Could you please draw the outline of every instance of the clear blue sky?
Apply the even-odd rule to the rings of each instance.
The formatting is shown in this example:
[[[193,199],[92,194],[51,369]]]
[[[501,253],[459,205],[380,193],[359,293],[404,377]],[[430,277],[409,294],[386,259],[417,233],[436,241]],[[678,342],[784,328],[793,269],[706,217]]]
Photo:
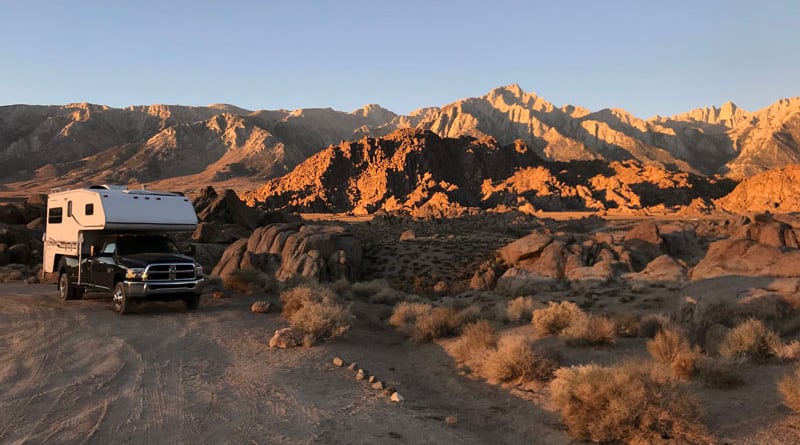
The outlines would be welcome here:
[[[85,101],[118,107],[156,103],[199,105],[224,102],[250,109],[329,107],[347,111],[375,102],[401,114],[423,106],[440,106],[461,98],[482,95],[494,87],[514,83],[558,105],[568,103],[593,109],[620,106],[641,117],[674,114],[705,105],[720,105],[729,100],[753,111],[781,98],[800,95],[800,1],[596,1],[380,1],[172,1],[22,1],[0,0],[0,104],[26,103],[51,104]]]

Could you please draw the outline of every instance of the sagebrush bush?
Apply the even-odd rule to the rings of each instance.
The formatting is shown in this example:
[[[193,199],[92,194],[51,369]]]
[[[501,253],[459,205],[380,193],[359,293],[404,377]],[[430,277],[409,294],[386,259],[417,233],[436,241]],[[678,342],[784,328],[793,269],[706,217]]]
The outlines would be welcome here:
[[[668,316],[661,314],[647,314],[640,319],[638,325],[638,337],[652,338],[660,331],[670,325],[670,320]]]
[[[575,317],[569,326],[562,331],[560,335],[565,339],[567,344],[571,346],[602,345],[614,343],[616,339],[617,329],[616,325],[613,320],[607,317],[598,315],[588,315],[590,316]]]
[[[507,335],[499,339],[496,348],[490,349],[484,357],[484,361],[479,367],[479,373],[491,382],[513,382],[519,384],[535,381],[546,381],[550,379],[558,365],[558,359],[555,353],[548,351],[543,351],[535,349],[532,342],[523,336],[515,335]]]
[[[223,278],[223,283],[226,288],[239,292],[250,294],[261,292],[269,292],[277,289],[277,284],[275,278],[261,271],[254,269],[236,269]]]
[[[484,361],[487,352],[495,348],[497,344],[497,334],[495,329],[489,321],[485,320],[478,320],[464,326],[459,337],[454,344],[452,348],[453,357],[459,362],[467,366],[474,372],[479,373],[480,367]]]
[[[776,356],[780,355],[783,346],[780,337],[765,326],[761,320],[753,319],[748,319],[736,326],[727,333],[720,346],[720,354],[725,357],[735,357],[748,358],[756,360],[763,360],[772,356]]]
[[[375,279],[361,282],[356,282],[351,285],[351,291],[355,297],[362,300],[366,300],[377,293],[391,287],[386,279]]]
[[[463,324],[474,319],[479,310],[471,306],[459,311],[451,307],[445,306],[435,307],[428,303],[410,302],[402,302],[397,304],[389,320],[390,324],[395,327],[402,333],[419,342],[428,341],[456,333]]]
[[[560,302],[550,302],[547,308],[537,309],[532,312],[532,321],[539,335],[543,336],[550,335],[556,335],[560,333],[577,319],[587,316],[575,303],[566,301]]]
[[[702,413],[699,404],[672,378],[664,367],[647,362],[629,362],[611,367],[588,365],[558,369],[550,385],[552,402],[560,414],[571,436],[580,440],[589,440],[597,442],[663,443],[665,439],[678,443],[709,444],[714,442],[704,426],[699,421]]]
[[[292,328],[304,335],[304,343],[309,346],[321,341],[327,341],[345,334],[350,329],[353,317],[351,309],[343,303],[331,288],[320,285],[303,285],[284,291],[280,297],[283,305],[282,316],[288,320]]]
[[[778,389],[783,399],[784,404],[796,413],[800,414],[800,366],[794,368],[792,373],[779,380],[778,385]]]
[[[656,362],[669,366],[673,374],[678,377],[683,379],[687,379],[695,373],[696,367],[696,362],[700,356],[699,352],[693,348],[685,336],[682,330],[675,326],[663,327],[652,339],[648,341],[646,345],[649,352]]]
[[[520,296],[509,301],[506,306],[506,316],[510,322],[516,322],[527,323],[531,321],[533,310],[540,306],[531,296]]]
[[[745,383],[736,371],[736,365],[731,359],[721,358],[700,357],[695,363],[696,373],[701,381],[708,387],[716,389],[731,389],[742,385]]]

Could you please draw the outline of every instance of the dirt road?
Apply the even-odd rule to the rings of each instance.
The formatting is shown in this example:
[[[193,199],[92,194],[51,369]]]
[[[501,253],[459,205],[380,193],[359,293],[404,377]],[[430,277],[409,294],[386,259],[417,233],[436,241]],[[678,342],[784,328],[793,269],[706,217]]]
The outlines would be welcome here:
[[[320,347],[273,351],[266,346],[271,333],[286,323],[276,314],[252,314],[247,310],[254,299],[204,300],[197,312],[187,312],[181,304],[152,303],[139,306],[133,315],[119,316],[112,311],[110,299],[101,294],[89,294],[81,301],[62,302],[51,285],[0,284],[0,443],[361,443],[564,443],[567,439],[553,415],[505,391],[458,375],[449,359],[436,344],[413,345],[382,327],[361,323],[343,339]],[[401,404],[393,404],[346,371],[329,364],[335,354],[358,364],[397,387],[407,400]],[[448,427],[444,419],[456,415],[457,425]]]

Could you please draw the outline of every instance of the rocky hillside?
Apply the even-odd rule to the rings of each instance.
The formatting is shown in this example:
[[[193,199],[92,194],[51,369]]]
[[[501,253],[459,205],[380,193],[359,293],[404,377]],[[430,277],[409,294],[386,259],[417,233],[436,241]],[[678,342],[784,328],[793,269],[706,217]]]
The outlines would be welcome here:
[[[716,181],[690,173],[669,171],[637,161],[616,161],[609,163],[597,160],[572,161],[568,163],[545,160],[521,140],[505,145],[490,137],[441,138],[432,131],[408,129],[395,131],[383,138],[366,138],[329,147],[311,157],[285,176],[270,181],[260,189],[246,195],[251,202],[264,202],[268,208],[310,211],[352,211],[359,214],[385,210],[406,210],[418,216],[447,216],[466,213],[471,208],[504,210],[513,207],[528,211],[588,210],[635,211],[646,209],[661,211],[676,206],[704,207],[704,199],[721,197],[733,188],[733,181]]]
[[[483,96],[461,100],[442,107],[423,108],[402,117],[373,104],[348,113],[328,109],[270,110],[250,111],[226,104],[197,107],[163,105],[139,106],[120,109],[82,103],[63,106],[12,105],[0,107],[0,189],[19,190],[99,182],[140,183],[174,179],[170,185],[199,185],[216,184],[240,177],[254,183],[282,175],[313,154],[332,144],[368,136],[377,139],[399,129],[411,128],[430,131],[441,137],[492,137],[502,146],[521,139],[533,153],[548,161],[637,161],[642,165],[706,175],[721,174],[736,178],[747,177],[768,169],[800,161],[800,98],[786,99],[751,114],[729,103],[719,108],[702,108],[680,115],[642,120],[621,109],[606,109],[594,112],[573,105],[557,106],[532,93],[513,85],[495,89]]]
[[[0,107],[0,183],[49,182],[59,185],[93,182],[140,183],[175,177],[203,174],[203,180],[214,182],[237,176],[265,179],[281,175],[323,147],[335,142],[358,137],[396,117],[393,113],[376,106],[368,106],[348,114],[328,109],[261,111],[252,112],[228,105],[197,107],[156,105],[118,109],[82,103],[63,106],[33,106],[19,105]]]
[[[756,175],[743,181],[729,194],[716,202],[717,207],[734,213],[757,212],[762,212],[766,211],[778,213],[800,212],[800,165],[790,165],[786,167],[774,169]]]

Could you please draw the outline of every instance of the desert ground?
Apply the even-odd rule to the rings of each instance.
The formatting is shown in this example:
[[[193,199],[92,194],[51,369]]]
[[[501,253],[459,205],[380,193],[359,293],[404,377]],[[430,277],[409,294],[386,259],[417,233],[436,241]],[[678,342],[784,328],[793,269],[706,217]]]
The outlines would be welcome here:
[[[796,354],[775,355],[754,359],[745,355],[724,359],[711,351],[710,326],[730,330],[740,319],[763,318],[787,347],[798,339],[796,303],[800,289],[796,278],[725,273],[705,278],[690,277],[714,241],[724,240],[754,223],[732,222],[734,218],[603,218],[582,214],[485,216],[446,220],[305,215],[306,224],[343,226],[364,244],[362,290],[357,292],[357,283],[334,285],[353,313],[352,326],[344,336],[310,346],[285,349],[268,347],[274,332],[291,324],[278,311],[251,313],[251,304],[263,300],[280,307],[281,287],[262,287],[240,292],[224,289],[217,279],[210,287],[198,311],[191,312],[174,303],[143,303],[132,315],[117,316],[107,295],[92,292],[79,301],[60,301],[52,284],[0,283],[0,443],[531,443],[554,444],[579,442],[560,418],[547,378],[492,380],[456,358],[463,325],[421,341],[392,323],[392,315],[405,300],[471,312],[470,320],[487,320],[500,335],[534,339],[534,346],[556,350],[558,368],[593,364],[610,367],[630,360],[648,362],[651,337],[634,327],[649,315],[660,316],[685,330],[700,357],[725,373],[699,371],[676,380],[675,387],[692,396],[702,410],[694,421],[706,427],[710,443],[751,444],[800,444],[800,421],[782,401],[777,382],[794,371]],[[650,266],[636,274],[620,273],[607,280],[549,280],[535,285],[477,290],[469,286],[476,270],[508,245],[533,233],[547,233],[585,248],[587,239],[603,239],[611,245],[626,237],[644,222],[656,222],[665,240],[692,227],[692,242],[672,252],[684,269],[683,275],[655,279],[662,270]],[[507,304],[517,297],[530,299],[533,310],[546,308],[548,302],[572,302],[584,312],[614,319],[617,327],[612,340],[599,345],[574,344],[558,335],[543,336],[529,319],[509,320]],[[355,371],[332,364],[335,357],[354,363],[402,395],[400,403],[355,377]],[[711,322],[698,312],[686,318],[686,299],[727,303],[711,309],[731,318]],[[784,216],[779,223],[786,243],[795,220]],[[664,443],[692,443],[672,437],[658,437]],[[731,308],[742,302],[750,305],[742,312]],[[212,291],[222,292],[226,298],[212,298]],[[682,231],[667,232],[678,223]]]
[[[89,294],[81,301],[62,302],[51,285],[0,284],[0,413],[0,443],[387,443],[566,443],[566,438],[553,415],[499,388],[468,379],[453,372],[452,360],[435,344],[412,345],[390,330],[359,323],[343,340],[309,348],[271,349],[266,345],[274,330],[287,324],[277,315],[250,314],[249,308],[255,297],[215,300],[208,296],[196,312],[187,312],[180,304],[156,303],[142,305],[132,317],[118,317],[105,294]],[[355,379],[350,371],[330,364],[335,355],[356,362],[398,389],[406,400],[396,404]],[[444,421],[449,415],[459,419],[454,427]]]

